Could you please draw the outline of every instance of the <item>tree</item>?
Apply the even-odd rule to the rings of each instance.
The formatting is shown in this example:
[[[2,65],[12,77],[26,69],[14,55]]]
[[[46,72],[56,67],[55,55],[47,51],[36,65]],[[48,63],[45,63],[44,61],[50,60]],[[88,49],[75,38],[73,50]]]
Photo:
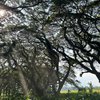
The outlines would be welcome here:
[[[7,0],[4,2],[0,3],[2,9],[6,10],[7,16],[4,17],[4,19],[0,19],[1,21],[0,31],[1,35],[0,36],[1,42],[0,46],[1,50],[1,62],[3,59],[7,61],[7,67],[11,67],[11,69],[15,70],[15,68],[18,72],[19,78],[22,86],[25,93],[25,95],[29,95],[27,91],[31,91],[33,95],[39,95],[40,97],[46,94],[49,88],[51,88],[51,89],[55,95],[60,93],[60,91],[66,81],[71,84],[75,85],[76,82],[74,69],[78,67],[83,69],[86,70],[82,72],[81,77],[83,73],[85,73],[89,72],[96,75],[99,80],[100,80],[100,73],[96,67],[96,63],[100,64],[99,41],[99,31],[100,33],[99,24],[100,26],[99,19],[100,21],[99,13],[99,9],[98,5],[100,4],[99,0],[88,2],[90,1],[84,0],[85,1],[79,0],[72,0],[74,1],[66,0],[50,0],[52,1],[46,0],[34,0],[36,1],[24,0],[20,3],[16,1],[15,0],[12,4],[11,0]]]
[[[99,54],[100,56],[99,51],[100,53],[99,49],[100,41],[99,43],[100,35],[100,31],[99,24],[100,26],[99,8],[100,2],[99,0],[88,2],[90,1],[84,0],[85,1],[78,0],[80,1],[75,1],[71,2],[65,6],[62,3],[62,7],[60,6],[58,10],[54,16],[57,22],[57,18],[61,23],[59,25],[57,24],[61,30],[61,33],[63,37],[67,43],[64,45],[58,44],[64,49],[69,49],[72,53],[72,55],[69,54],[64,51],[58,50],[55,48],[57,51],[73,63],[74,66],[77,66],[85,70],[85,72],[82,72],[81,77],[83,73],[89,73],[87,72],[94,74],[98,79],[100,82],[100,78],[99,65],[100,63]],[[56,21],[52,19],[52,24]],[[66,9],[66,6],[68,6],[70,7]],[[59,7],[56,5],[55,3],[55,7]],[[58,19],[63,18],[60,20]],[[63,12],[60,12],[61,11]],[[67,47],[64,47],[65,46]]]

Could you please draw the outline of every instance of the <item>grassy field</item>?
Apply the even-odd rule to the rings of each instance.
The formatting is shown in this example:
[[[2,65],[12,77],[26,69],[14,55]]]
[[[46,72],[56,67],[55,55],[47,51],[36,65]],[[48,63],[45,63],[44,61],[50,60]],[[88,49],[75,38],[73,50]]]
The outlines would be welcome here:
[[[93,89],[93,93],[97,93],[100,94],[100,89]],[[59,93],[64,94],[68,93],[68,91],[67,90],[63,90]],[[78,90],[70,90],[70,93],[78,93]],[[89,90],[87,88],[86,92],[89,93]]]
[[[100,89],[93,89],[93,93],[94,92],[100,93]]]
[[[90,93],[88,89],[85,91],[78,92],[78,90],[71,90],[70,92],[65,90],[63,91],[61,91],[61,93],[62,97],[59,99],[54,99],[57,100],[100,100],[100,89],[93,89],[92,93]]]

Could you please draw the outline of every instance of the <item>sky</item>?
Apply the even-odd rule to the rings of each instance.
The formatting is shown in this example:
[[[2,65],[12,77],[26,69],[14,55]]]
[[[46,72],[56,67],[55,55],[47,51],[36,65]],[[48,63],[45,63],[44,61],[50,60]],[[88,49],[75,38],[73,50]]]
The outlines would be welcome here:
[[[76,72],[76,76],[77,76],[76,80],[80,80],[78,81],[82,82],[77,85],[80,87],[89,87],[89,83],[92,83],[93,87],[97,87],[95,86],[100,87],[100,84],[96,76],[90,73],[86,73],[81,76],[83,77],[80,77],[80,75],[81,71],[77,70],[75,70]],[[64,85],[62,89],[62,90],[71,89],[72,89],[73,86],[69,85]]]
[[[80,81],[82,86],[88,86],[88,82],[89,84],[91,82],[93,86],[100,86],[100,84],[96,76],[90,73],[86,73],[81,76],[83,77],[80,77],[80,71],[78,71],[77,74],[77,80],[79,80]]]

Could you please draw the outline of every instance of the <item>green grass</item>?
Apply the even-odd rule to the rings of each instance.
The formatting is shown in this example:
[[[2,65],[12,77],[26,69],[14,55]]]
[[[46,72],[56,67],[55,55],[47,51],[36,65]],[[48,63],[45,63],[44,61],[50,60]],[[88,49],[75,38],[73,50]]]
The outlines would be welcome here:
[[[93,89],[93,92],[91,93],[90,94],[89,89],[88,89],[85,91],[78,92],[78,90],[72,90],[69,92],[65,90],[63,91],[61,91],[61,95],[62,99],[54,99],[57,100],[100,100],[100,89]]]
[[[100,94],[96,93],[91,93],[93,94],[87,93],[65,93],[67,94],[62,93],[59,97],[52,97],[47,100],[100,100]],[[44,98],[43,100],[45,100]]]
[[[94,92],[100,93],[100,89],[93,89],[93,93]]]
[[[100,89],[93,89],[93,93],[100,93]],[[64,94],[68,93],[68,91],[67,90],[63,90],[59,93]],[[70,93],[78,93],[78,90],[70,90]],[[89,93],[89,90],[87,88],[86,92]]]

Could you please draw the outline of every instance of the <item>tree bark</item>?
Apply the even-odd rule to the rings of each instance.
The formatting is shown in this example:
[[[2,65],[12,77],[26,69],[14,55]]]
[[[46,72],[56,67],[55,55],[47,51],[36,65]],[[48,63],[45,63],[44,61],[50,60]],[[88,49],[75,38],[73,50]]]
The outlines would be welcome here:
[[[20,66],[17,66],[18,70],[19,77],[22,87],[25,97],[26,96],[30,95],[29,94],[29,92],[28,85],[24,76],[22,70]]]
[[[100,84],[100,73],[98,72],[95,74],[99,81]]]

